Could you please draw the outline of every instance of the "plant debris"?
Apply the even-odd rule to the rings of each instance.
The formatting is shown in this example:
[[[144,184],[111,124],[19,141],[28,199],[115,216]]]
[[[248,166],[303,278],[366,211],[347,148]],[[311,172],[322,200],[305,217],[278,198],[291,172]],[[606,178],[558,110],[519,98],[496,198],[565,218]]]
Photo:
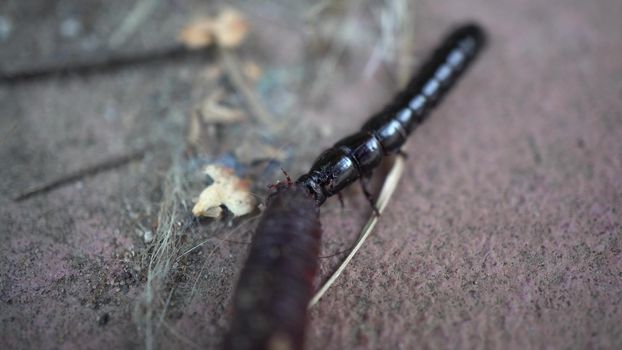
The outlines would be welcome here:
[[[147,244],[152,242],[154,238],[154,235],[152,231],[150,230],[146,230],[143,234],[143,238],[145,243]]]
[[[255,198],[249,191],[250,184],[246,181],[237,177],[232,169],[223,166],[211,164],[205,168],[204,173],[213,179],[213,183],[204,189],[201,193],[197,202],[192,210],[194,216],[199,217],[205,217],[218,218],[222,217],[224,205],[234,216],[242,216],[252,212],[256,207],[257,203]]]
[[[89,176],[93,176],[102,172],[111,170],[143,158],[148,148],[144,148],[116,157],[107,159],[101,162],[62,176],[53,180],[37,185],[14,197],[14,201],[22,201],[37,195],[48,192],[60,187],[80,180]]]
[[[189,144],[194,146],[198,145],[203,136],[213,137],[216,131],[215,126],[220,126],[238,123],[247,120],[247,116],[245,112],[240,109],[230,106],[223,102],[225,93],[222,89],[218,89],[202,101],[189,115],[189,120],[186,132],[186,138]]]
[[[262,140],[260,136],[256,132],[246,136],[246,140],[234,149],[234,155],[238,161],[244,164],[252,164],[257,162],[272,161],[283,162],[287,156],[287,151],[284,147],[279,148],[269,144]]]
[[[239,46],[245,40],[249,27],[248,22],[240,12],[231,8],[227,8],[222,11],[215,17],[207,17],[201,18],[191,23],[182,29],[178,36],[179,40],[188,47],[192,49],[197,49],[204,48],[213,44],[217,44],[222,47],[227,48],[231,48]]]
[[[244,120],[244,114],[241,110],[227,106],[222,103],[222,99],[224,98],[224,91],[220,89],[208,97],[201,105],[198,110],[203,120],[207,124],[229,124],[239,122]]]

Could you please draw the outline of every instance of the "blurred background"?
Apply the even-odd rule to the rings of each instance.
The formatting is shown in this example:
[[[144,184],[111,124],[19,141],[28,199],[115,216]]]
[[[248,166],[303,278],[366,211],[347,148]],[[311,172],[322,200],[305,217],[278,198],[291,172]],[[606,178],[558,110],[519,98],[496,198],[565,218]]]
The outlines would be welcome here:
[[[417,66],[452,27],[469,20],[478,22],[489,32],[490,44],[453,91],[406,143],[407,166],[396,193],[369,240],[334,286],[310,312],[307,349],[380,348],[619,348],[622,344],[622,176],[622,3],[616,0],[522,0],[421,0],[231,1],[137,0],[133,1],[7,0],[0,3],[0,342],[1,348],[218,348],[231,316],[231,296],[269,185],[282,178],[281,167],[295,178],[306,171],[319,152],[355,130],[408,82]],[[319,284],[336,268],[353,244],[371,209],[357,185],[344,193],[344,207],[332,199],[322,208],[323,240]],[[191,210],[204,187],[229,180],[250,194],[251,209],[239,213],[223,198],[217,199],[218,217],[195,219]],[[231,170],[223,180],[202,171],[208,164]],[[385,173],[378,170],[374,180],[381,182]]]

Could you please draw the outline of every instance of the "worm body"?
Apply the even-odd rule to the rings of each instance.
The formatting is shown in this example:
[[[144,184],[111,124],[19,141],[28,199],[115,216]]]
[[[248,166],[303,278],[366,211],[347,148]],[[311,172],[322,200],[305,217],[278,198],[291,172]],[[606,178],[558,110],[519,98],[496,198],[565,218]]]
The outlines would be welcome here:
[[[314,163],[308,173],[300,177],[297,182],[303,184],[311,192],[320,206],[326,198],[336,194],[345,187],[360,178],[369,175],[380,163],[383,157],[389,154],[398,152],[410,133],[423,122],[431,110],[454,84],[484,45],[485,37],[483,30],[478,25],[468,24],[457,29],[450,34],[427,62],[421,68],[415,77],[402,92],[397,95],[393,102],[371,118],[363,125],[362,130],[341,140],[320,155]]]
[[[321,230],[318,207],[315,201],[302,186],[295,184],[281,187],[269,197],[266,209],[256,231],[245,266],[241,273],[234,301],[234,320],[225,342],[225,349],[301,349],[303,344],[307,307],[313,292],[313,283],[317,268]]]

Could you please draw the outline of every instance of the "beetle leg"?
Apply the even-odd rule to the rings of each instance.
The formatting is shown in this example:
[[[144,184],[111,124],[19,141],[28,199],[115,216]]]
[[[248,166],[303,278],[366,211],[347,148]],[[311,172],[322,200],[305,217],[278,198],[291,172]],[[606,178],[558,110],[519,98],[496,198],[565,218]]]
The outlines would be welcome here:
[[[345,206],[343,198],[342,192],[338,192],[337,195],[341,205],[342,211],[345,207]]]
[[[377,216],[380,216],[380,213],[375,203],[373,196],[368,189],[367,186],[369,179],[372,176],[368,175],[370,176],[362,176],[359,181],[361,185],[362,190],[364,194],[371,206],[374,212]]]

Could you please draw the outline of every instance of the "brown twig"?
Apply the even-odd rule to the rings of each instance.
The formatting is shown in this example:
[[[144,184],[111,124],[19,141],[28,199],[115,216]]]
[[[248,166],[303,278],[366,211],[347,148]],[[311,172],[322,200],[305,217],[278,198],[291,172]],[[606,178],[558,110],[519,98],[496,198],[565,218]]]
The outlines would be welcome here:
[[[90,176],[122,166],[128,163],[143,157],[147,149],[142,149],[128,154],[123,155],[111,158],[99,163],[62,176],[59,178],[35,186],[14,197],[14,201],[22,201],[39,194],[46,193],[64,185],[77,181],[85,177]]]
[[[153,49],[131,54],[114,53],[110,54],[90,55],[79,57],[69,62],[56,62],[23,70],[9,71],[0,70],[0,85],[5,84],[13,84],[59,77],[74,76],[82,76],[92,74],[113,72],[123,69],[155,63],[195,58],[203,59],[210,56],[213,51],[209,48],[201,50],[191,50],[181,45],[174,45],[168,47]]]
[[[113,33],[110,37],[109,42],[109,47],[116,48],[122,45],[135,33],[137,29],[153,12],[156,8],[160,0],[142,0],[135,3],[134,7],[124,19],[117,29]]]

